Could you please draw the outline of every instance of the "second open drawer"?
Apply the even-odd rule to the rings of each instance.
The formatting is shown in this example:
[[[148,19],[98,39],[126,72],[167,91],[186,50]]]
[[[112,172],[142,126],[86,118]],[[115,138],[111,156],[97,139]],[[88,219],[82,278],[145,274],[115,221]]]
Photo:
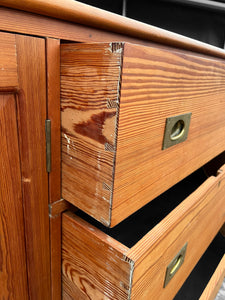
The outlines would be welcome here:
[[[147,299],[172,299],[209,245],[225,221],[225,207],[224,203],[225,187],[225,165],[218,171],[217,176],[211,176],[205,180],[204,175],[200,170],[183,181],[144,208],[127,219],[113,229],[106,228],[81,212],[76,213],[68,212],[63,214],[62,228],[63,294],[65,299],[71,299],[75,295],[80,299]],[[165,216],[163,214],[165,207],[170,205],[175,206],[170,213]],[[187,197],[184,191],[190,186],[191,194]],[[157,220],[158,213],[163,217],[162,221]],[[180,204],[175,202],[180,197]],[[197,180],[200,185],[197,189]],[[142,229],[139,231],[139,224]]]

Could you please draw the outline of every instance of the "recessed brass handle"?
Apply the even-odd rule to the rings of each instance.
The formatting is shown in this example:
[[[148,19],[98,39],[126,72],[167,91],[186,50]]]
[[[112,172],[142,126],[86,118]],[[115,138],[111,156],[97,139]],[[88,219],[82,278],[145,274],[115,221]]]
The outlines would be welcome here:
[[[175,264],[172,268],[169,274],[171,276],[173,276],[178,270],[181,265],[183,260],[183,256],[181,255],[180,254],[175,263]]]
[[[170,139],[173,141],[180,139],[184,134],[185,132],[185,122],[182,120],[178,120],[174,125],[172,128],[170,136]]]
[[[188,135],[189,128],[191,116],[191,113],[186,113],[188,114],[179,115],[167,118],[166,120],[166,124],[164,134],[163,145],[162,150],[166,149],[172,146],[182,142],[186,140]]]
[[[182,265],[184,261],[185,256],[187,247],[187,242],[182,248],[176,255],[167,267],[166,272],[164,283],[164,289],[166,286],[173,277],[175,275]]]

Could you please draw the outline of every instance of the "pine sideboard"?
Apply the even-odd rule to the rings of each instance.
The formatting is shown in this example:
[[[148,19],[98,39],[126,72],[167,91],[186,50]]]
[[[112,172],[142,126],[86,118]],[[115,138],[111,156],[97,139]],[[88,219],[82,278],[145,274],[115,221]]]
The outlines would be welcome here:
[[[225,208],[225,50],[155,27],[74,1],[2,0],[0,10],[0,129],[1,133],[0,180],[0,300],[42,299],[51,300],[70,299],[119,299],[173,299],[218,233],[224,238]],[[200,299],[213,299],[225,275],[224,257]],[[224,239],[220,246],[224,250]]]

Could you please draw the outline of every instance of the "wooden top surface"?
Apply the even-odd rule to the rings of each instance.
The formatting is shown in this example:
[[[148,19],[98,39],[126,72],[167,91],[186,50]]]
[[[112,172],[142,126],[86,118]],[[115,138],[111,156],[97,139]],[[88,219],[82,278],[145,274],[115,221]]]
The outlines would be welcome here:
[[[198,41],[143,23],[115,14],[72,0],[2,0],[0,5],[7,7],[17,9],[47,16],[89,26],[102,29],[109,31],[123,34],[141,39],[181,48],[218,57],[225,58],[225,52],[224,50]]]

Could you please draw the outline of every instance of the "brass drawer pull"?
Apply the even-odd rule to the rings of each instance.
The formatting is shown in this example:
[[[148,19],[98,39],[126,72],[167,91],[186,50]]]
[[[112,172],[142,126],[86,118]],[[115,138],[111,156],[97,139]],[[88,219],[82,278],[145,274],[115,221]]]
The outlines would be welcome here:
[[[170,263],[167,267],[166,274],[164,282],[164,289],[166,286],[176,273],[180,268],[184,261],[185,256],[187,247],[187,242],[183,247],[177,254]]]
[[[171,131],[170,138],[173,141],[178,139],[182,137],[185,131],[185,124],[183,120],[178,120],[174,125]]]
[[[189,128],[191,116],[191,113],[186,113],[188,114],[179,115],[167,118],[166,120],[166,124],[164,134],[163,146],[162,148],[163,150],[168,148],[174,145],[182,142],[186,140],[188,135]]]
[[[171,276],[173,276],[178,270],[182,263],[183,257],[184,256],[180,255],[179,256],[176,261],[174,266],[172,268],[169,274]]]

